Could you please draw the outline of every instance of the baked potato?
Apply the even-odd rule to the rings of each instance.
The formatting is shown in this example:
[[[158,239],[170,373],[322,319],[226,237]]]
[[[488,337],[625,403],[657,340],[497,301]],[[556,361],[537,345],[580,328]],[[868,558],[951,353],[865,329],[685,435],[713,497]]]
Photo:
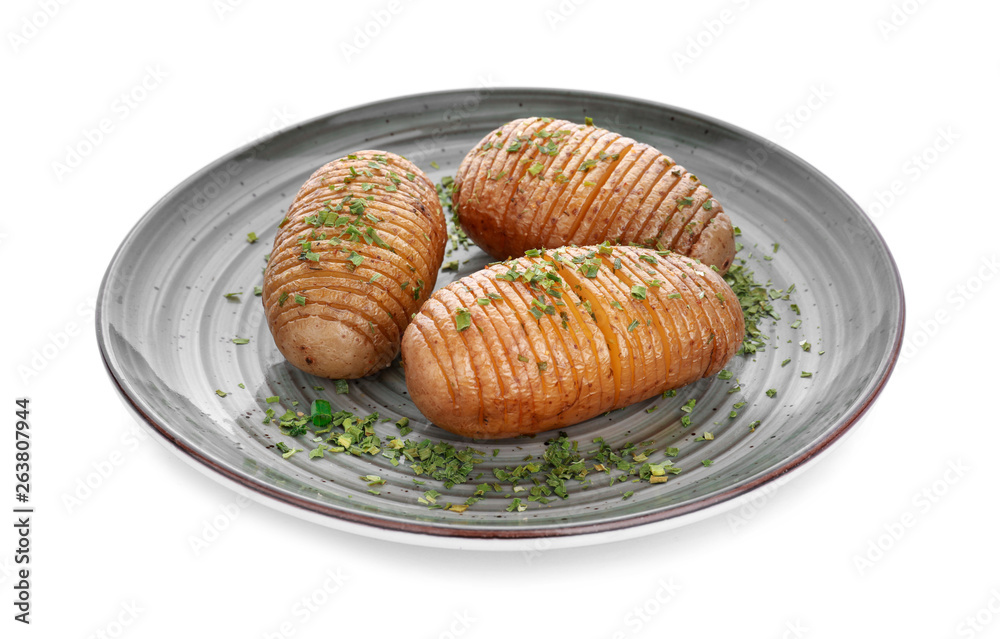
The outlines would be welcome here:
[[[740,301],[715,269],[683,255],[644,248],[602,245],[530,252],[526,256],[493,265],[441,288],[426,301],[403,335],[402,352],[408,392],[419,410],[436,425],[459,435],[476,438],[505,438],[570,425],[720,372],[742,343],[744,324]]]
[[[399,351],[401,338],[410,318],[433,289],[447,242],[446,222],[433,182],[410,161],[385,151],[361,150],[320,167],[299,190],[279,228],[264,276],[262,298],[270,331],[281,354],[296,367],[315,375],[336,379],[364,377],[389,365]]]
[[[595,245],[606,241],[667,249],[695,258],[725,273],[735,257],[735,240],[731,221],[711,192],[698,178],[653,147],[590,124],[582,125],[563,120],[534,117],[515,120],[487,134],[462,162],[455,177],[455,198],[459,221],[469,237],[487,253],[498,259],[524,254],[525,250],[573,245]]]

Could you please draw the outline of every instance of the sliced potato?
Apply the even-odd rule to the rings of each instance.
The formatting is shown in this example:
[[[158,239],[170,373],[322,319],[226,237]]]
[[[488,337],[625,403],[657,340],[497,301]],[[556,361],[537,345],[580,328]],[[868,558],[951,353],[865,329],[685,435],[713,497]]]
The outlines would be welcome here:
[[[336,160],[318,169],[301,188],[280,225],[265,273],[262,298],[271,334],[284,357],[296,367],[318,376],[341,379],[362,377],[388,366],[399,351],[401,338],[412,316],[433,289],[447,242],[445,219],[433,184],[416,166],[398,155],[367,149]]]
[[[725,273],[736,254],[732,222],[709,190],[692,174],[649,145],[598,127],[547,118],[523,118],[506,124],[487,135],[463,160],[455,177],[458,218],[469,237],[494,258],[502,259],[535,248],[556,248],[568,245],[595,245],[607,241],[667,249],[698,258]]]
[[[740,347],[744,328],[741,306],[730,288],[713,268],[679,254],[636,247],[602,245],[530,252],[529,256],[495,264],[451,284],[432,295],[403,334],[402,349],[407,386],[415,405],[435,424],[457,434],[477,438],[511,437],[571,425],[719,372]]]

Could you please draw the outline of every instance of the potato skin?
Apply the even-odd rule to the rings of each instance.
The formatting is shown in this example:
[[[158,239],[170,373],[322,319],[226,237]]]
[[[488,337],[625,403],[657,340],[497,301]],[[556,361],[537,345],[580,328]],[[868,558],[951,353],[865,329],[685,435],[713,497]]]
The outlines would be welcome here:
[[[514,120],[487,134],[465,157],[455,177],[455,198],[459,222],[472,240],[490,255],[500,260],[536,248],[556,248],[569,245],[596,245],[606,241],[667,249],[697,258],[725,274],[736,255],[732,222],[707,187],[681,166],[651,146],[592,125],[582,125],[563,120],[533,117]]]
[[[281,223],[264,276],[262,298],[270,331],[281,354],[297,368],[318,376],[339,379],[364,377],[388,366],[399,351],[402,335],[411,317],[433,289],[444,254],[447,238],[446,223],[433,182],[408,160],[386,151],[362,150],[321,166],[302,186]]]
[[[403,335],[402,352],[409,394],[419,410],[435,424],[456,434],[474,438],[506,438],[571,425],[719,372],[736,352],[743,339],[744,325],[740,303],[722,277],[712,268],[686,256],[643,248],[608,245],[532,251],[532,255],[496,264],[452,283],[431,295]]]

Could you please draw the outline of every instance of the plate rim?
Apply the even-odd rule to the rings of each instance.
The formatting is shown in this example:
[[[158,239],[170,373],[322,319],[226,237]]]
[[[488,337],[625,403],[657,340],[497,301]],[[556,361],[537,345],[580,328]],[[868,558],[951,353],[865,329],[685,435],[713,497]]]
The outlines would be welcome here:
[[[375,528],[385,533],[404,533],[415,541],[421,538],[461,540],[523,540],[584,538],[633,528],[639,530],[664,522],[679,526],[701,513],[718,509],[742,496],[751,494],[790,472],[802,470],[839,440],[859,422],[883,390],[894,370],[901,352],[906,316],[905,294],[898,266],[887,243],[872,220],[854,199],[824,173],[802,158],[771,140],[717,118],[657,101],[603,92],[531,87],[501,87],[490,89],[489,94],[504,99],[527,95],[607,99],[672,112],[729,132],[761,145],[805,169],[819,182],[853,207],[888,259],[899,305],[894,342],[877,380],[853,412],[841,416],[836,427],[813,445],[767,472],[737,483],[718,493],[672,507],[601,522],[540,528],[446,527],[413,521],[379,517],[306,500],[259,481],[253,477],[221,463],[177,438],[166,424],[160,424],[143,409],[141,394],[129,392],[132,387],[112,363],[113,347],[108,343],[104,328],[104,307],[112,275],[127,245],[140,233],[167,201],[198,179],[255,148],[294,131],[337,116],[383,107],[395,103],[481,93],[476,87],[417,93],[387,98],[325,113],[260,136],[202,166],[158,199],[136,222],[118,245],[103,276],[97,297],[95,324],[98,347],[104,367],[126,408],[157,435],[156,439],[185,460],[198,462],[202,471],[218,480],[217,475],[239,486],[266,505],[314,520],[333,526],[338,522]]]

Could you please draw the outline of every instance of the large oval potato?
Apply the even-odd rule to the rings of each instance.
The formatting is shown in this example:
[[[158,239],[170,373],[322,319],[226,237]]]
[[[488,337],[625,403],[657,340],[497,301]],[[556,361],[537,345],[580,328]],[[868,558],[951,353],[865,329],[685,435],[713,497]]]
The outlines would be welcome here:
[[[735,257],[735,241],[732,223],[709,189],[692,174],[653,147],[589,124],[582,125],[562,120],[535,117],[515,120],[487,134],[462,162],[455,178],[455,198],[459,220],[469,237],[490,255],[500,260],[535,248],[555,248],[568,245],[595,245],[607,241],[673,250],[714,266],[724,273]]]
[[[402,334],[411,317],[434,286],[447,241],[446,223],[433,182],[408,160],[388,152],[365,149],[323,165],[302,185],[279,229],[265,273],[262,298],[269,326],[278,349],[290,363],[307,372],[327,378],[358,378],[387,367],[399,351]]]
[[[744,332],[743,311],[732,290],[713,268],[679,254],[642,248],[605,245],[530,252],[528,256],[496,264],[441,288],[427,300],[404,334],[402,348],[408,392],[420,411],[437,425],[459,435],[477,438],[511,437],[574,424],[719,372],[740,346]]]

